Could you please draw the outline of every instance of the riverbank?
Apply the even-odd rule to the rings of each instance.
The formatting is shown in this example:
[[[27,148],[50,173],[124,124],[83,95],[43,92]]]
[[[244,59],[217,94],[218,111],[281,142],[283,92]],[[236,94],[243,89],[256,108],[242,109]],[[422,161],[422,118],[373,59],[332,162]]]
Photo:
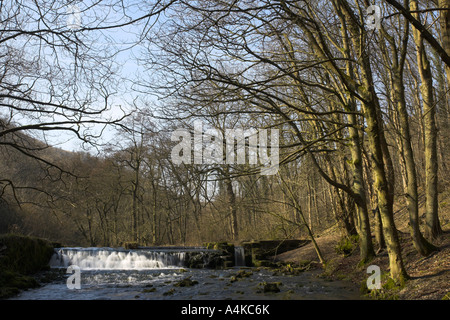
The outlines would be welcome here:
[[[336,251],[336,246],[340,239],[340,235],[333,229],[316,239],[321,251],[327,262],[326,268],[322,268],[312,244],[308,244],[300,248],[278,255],[277,260],[287,263],[304,264],[309,260],[313,268],[323,271],[321,276],[335,280],[348,280],[359,286],[363,296],[378,299],[421,300],[433,300],[450,299],[450,225],[446,224],[443,235],[433,243],[441,249],[427,257],[420,256],[413,246],[408,233],[399,229],[399,234],[405,266],[410,278],[401,286],[397,286],[388,281],[389,267],[388,256],[386,250],[380,253],[368,264],[364,266],[358,266],[359,258],[359,250],[356,245],[346,256]],[[365,286],[369,274],[365,272],[369,265],[376,265],[380,267],[382,274],[382,289],[370,293]]]
[[[22,290],[39,287],[39,280],[44,280],[36,277],[36,273],[49,268],[48,263],[53,253],[53,244],[43,239],[12,234],[4,234],[0,236],[0,299],[4,299],[16,295]]]

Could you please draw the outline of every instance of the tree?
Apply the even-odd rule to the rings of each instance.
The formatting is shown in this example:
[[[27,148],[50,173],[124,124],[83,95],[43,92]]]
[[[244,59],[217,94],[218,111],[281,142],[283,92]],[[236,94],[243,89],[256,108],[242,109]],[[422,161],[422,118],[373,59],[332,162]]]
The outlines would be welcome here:
[[[138,16],[133,11],[137,3],[129,3],[130,7],[126,7],[122,2],[108,1],[97,1],[91,5],[73,0],[64,3],[58,0],[44,1],[38,0],[33,2],[18,0],[1,3],[0,54],[0,105],[2,109],[0,115],[0,144],[10,149],[14,149],[26,156],[37,160],[44,166],[51,167],[54,174],[70,176],[70,172],[63,167],[50,161],[43,155],[50,146],[74,138],[85,145],[98,146],[97,140],[108,126],[121,126],[121,122],[128,114],[119,107],[113,108],[112,99],[118,89],[116,55],[124,48],[113,42],[106,32],[120,27],[133,26],[139,32],[147,32],[152,24],[148,22],[154,19],[171,4],[159,2],[148,4],[146,13]],[[9,187],[12,193],[20,187],[17,182],[0,177],[2,189]],[[40,139],[42,144],[32,146],[24,140],[23,134]]]
[[[425,157],[426,209],[426,218],[425,235],[429,240],[433,239],[442,233],[438,216],[438,192],[437,188],[438,184],[437,134],[437,130],[435,117],[436,113],[436,108],[433,90],[433,80],[431,72],[431,63],[428,57],[424,46],[423,35],[418,28],[413,27],[413,34],[416,46],[417,54],[417,63],[421,80],[421,91],[423,102],[424,126]],[[418,1],[412,0],[410,6],[411,11],[418,11]],[[419,13],[413,13],[413,17],[420,22]]]
[[[392,102],[397,113],[399,133],[400,158],[403,164],[404,186],[406,200],[410,218],[410,231],[414,245],[418,252],[426,257],[431,251],[438,249],[425,240],[419,228],[419,213],[416,166],[413,152],[409,122],[410,122],[406,104],[405,93],[405,87],[403,79],[404,69],[406,57],[408,50],[409,28],[409,24],[406,20],[403,27],[403,36],[398,40],[387,32],[382,25],[380,30],[382,36],[380,44],[382,49],[383,56],[387,66],[392,62],[392,67],[388,69],[392,95]],[[415,30],[414,37],[420,37],[419,33]],[[390,48],[389,52],[385,45],[384,40]],[[423,46],[417,50],[423,50]]]

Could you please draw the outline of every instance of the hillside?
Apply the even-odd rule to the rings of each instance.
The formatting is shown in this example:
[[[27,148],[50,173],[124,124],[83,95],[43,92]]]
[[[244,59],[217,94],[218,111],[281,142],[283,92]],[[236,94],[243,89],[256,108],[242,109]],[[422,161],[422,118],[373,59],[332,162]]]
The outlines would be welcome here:
[[[404,286],[396,287],[389,284],[382,280],[383,290],[375,297],[383,299],[422,300],[437,300],[450,298],[450,203],[450,193],[448,190],[440,195],[441,222],[444,233],[434,244],[441,249],[427,257],[420,256],[413,246],[409,233],[407,211],[404,207],[400,207],[395,214],[396,225],[398,229],[402,248],[403,257],[406,269],[410,278]],[[322,275],[334,279],[343,279],[351,281],[363,288],[368,276],[366,269],[368,265],[377,265],[381,268],[382,273],[388,274],[389,265],[387,252],[383,251],[372,261],[367,265],[358,267],[359,251],[356,246],[347,258],[336,252],[336,246],[340,238],[339,232],[332,228],[317,236],[317,242],[328,264]],[[278,255],[277,260],[286,262],[303,263],[311,260],[316,268],[322,269],[312,244],[300,248]],[[369,293],[363,290],[363,294]]]

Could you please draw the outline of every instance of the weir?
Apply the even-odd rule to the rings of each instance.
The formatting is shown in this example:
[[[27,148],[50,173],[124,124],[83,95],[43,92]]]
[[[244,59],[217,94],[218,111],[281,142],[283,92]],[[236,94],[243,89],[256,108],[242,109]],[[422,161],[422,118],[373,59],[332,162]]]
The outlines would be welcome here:
[[[148,248],[125,250],[127,249],[115,248],[57,248],[49,263],[50,267],[59,268],[66,268],[71,265],[78,265],[82,270],[97,269],[127,270],[177,268],[186,266],[186,259],[189,252],[211,251],[210,250],[195,248]]]
[[[244,248],[241,246],[235,246],[234,248],[235,266],[246,266]]]

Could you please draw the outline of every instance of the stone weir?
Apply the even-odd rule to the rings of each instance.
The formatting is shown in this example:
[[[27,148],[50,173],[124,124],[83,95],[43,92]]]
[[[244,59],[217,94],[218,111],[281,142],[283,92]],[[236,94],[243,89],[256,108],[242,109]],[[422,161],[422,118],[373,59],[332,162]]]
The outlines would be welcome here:
[[[277,255],[285,252],[299,248],[311,242],[310,240],[298,239],[284,239],[280,240],[263,240],[245,241],[237,245],[225,242],[219,242],[205,243],[204,246],[209,249],[213,249],[222,252],[223,264],[224,267],[240,266],[257,267],[277,267],[277,265],[274,261]]]
[[[250,241],[244,242],[240,245],[243,247],[245,254],[245,264],[248,266],[252,266],[257,267],[261,266],[270,267],[275,265],[274,260],[277,255],[285,252],[299,248],[311,242],[310,240],[294,239],[289,240],[270,240]]]
[[[64,247],[60,248],[56,248],[49,264],[53,268],[66,268],[70,265],[76,265],[85,270],[99,270],[103,269],[116,270],[145,269],[154,269],[177,268],[183,267],[192,268],[211,268],[218,269],[230,266],[229,260],[231,259],[228,253],[220,249],[213,249],[205,247],[138,247],[131,249],[120,248],[98,247],[83,248],[79,247]]]
[[[49,265],[55,268],[66,268],[71,265],[78,265],[81,269],[90,270],[104,269],[117,270],[144,269],[187,268],[197,268],[220,269],[238,266],[274,266],[274,256],[281,253],[298,248],[308,243],[310,240],[263,240],[244,242],[238,245],[226,242],[205,243],[202,247],[146,247],[136,246],[123,248],[95,247],[86,248],[78,247],[63,247],[54,249]]]

